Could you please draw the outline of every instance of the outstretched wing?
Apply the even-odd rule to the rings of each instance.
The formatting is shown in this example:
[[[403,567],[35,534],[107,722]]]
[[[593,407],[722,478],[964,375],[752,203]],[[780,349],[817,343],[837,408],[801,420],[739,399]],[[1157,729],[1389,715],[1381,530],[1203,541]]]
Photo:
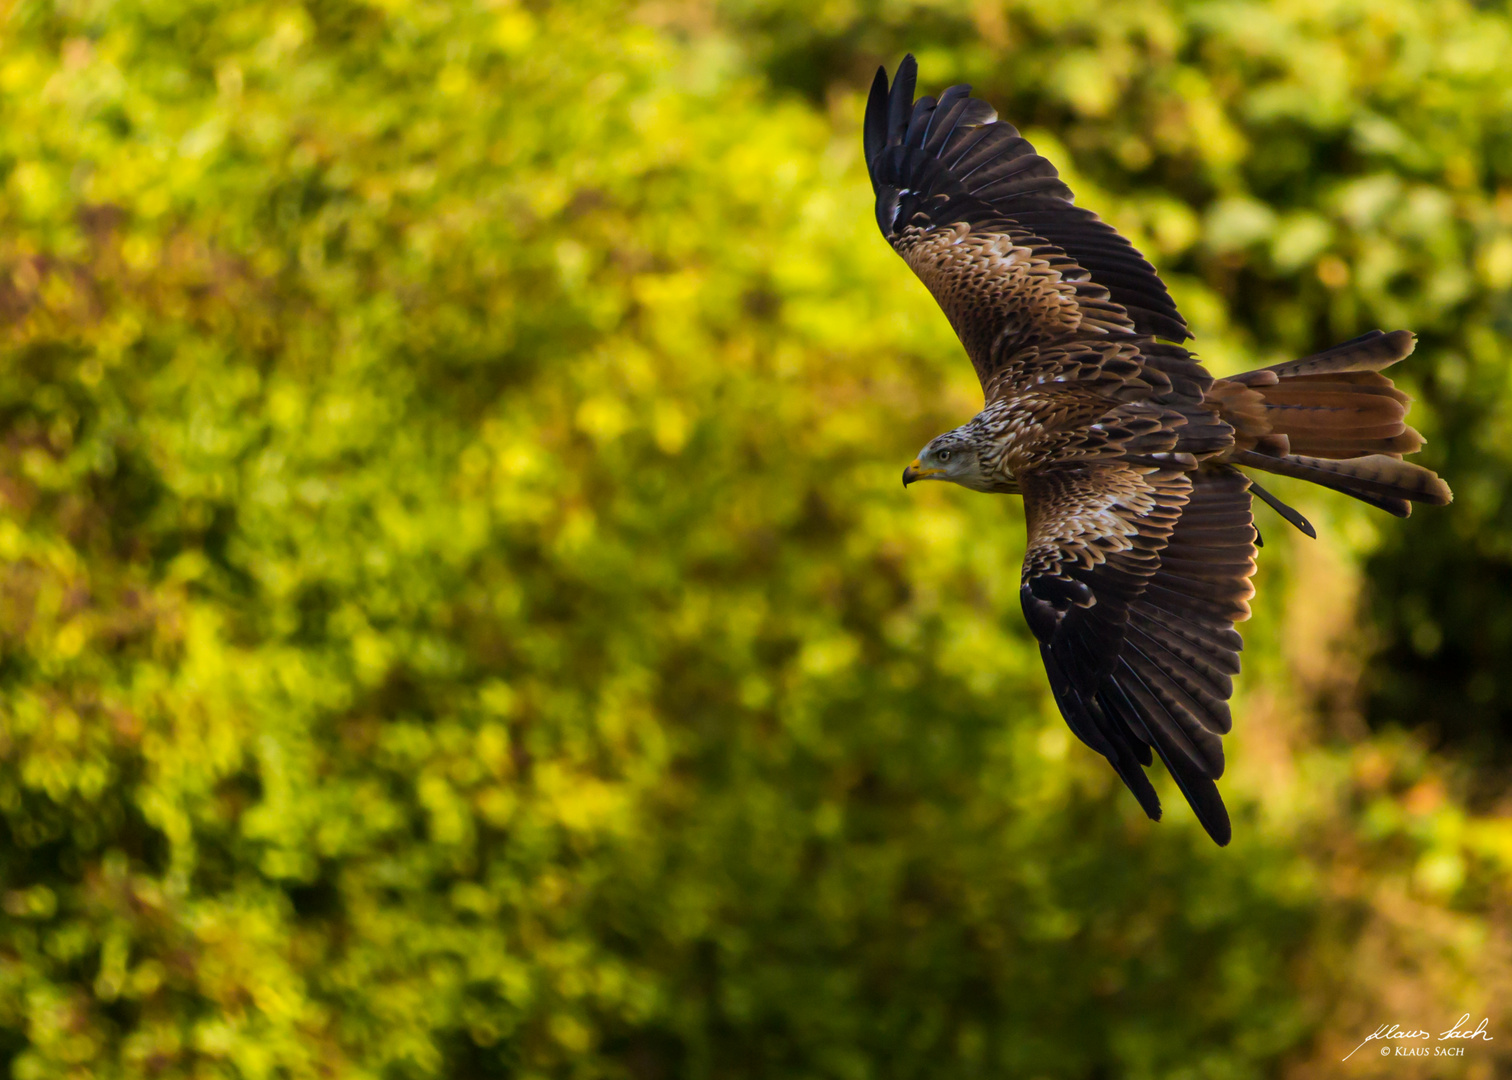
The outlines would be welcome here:
[[[1191,335],[1155,270],[1126,239],[1088,210],[1073,205],[1073,195],[1048,161],[985,103],[969,96],[969,86],[952,86],[938,98],[913,99],[917,63],[907,55],[890,90],[885,70],[879,69],[868,104],[864,129],[865,153],[876,196],[877,220],[883,234],[935,296],[964,344],[985,385],[998,362],[1017,348],[1086,333],[1138,333],[1180,342]]]
[[[1221,737],[1232,725],[1227,703],[1242,644],[1232,624],[1247,617],[1255,550],[1248,481],[1236,471],[1177,472],[1119,463],[1045,469],[1021,477],[1030,532],[1020,596],[1026,617],[1039,642],[1053,693],[1069,726],[1084,742],[1106,756],[1149,816],[1158,820],[1161,805],[1142,767],[1153,763],[1152,749],[1161,757],[1206,830],[1220,846],[1230,839],[1229,819],[1215,783],[1224,768]]]
[[[1028,625],[1038,640],[1053,694],[1069,726],[1081,740],[1108,758],[1150,817],[1159,819],[1159,799],[1140,765],[1151,764],[1150,750],[1128,727],[1106,716],[1096,699],[1099,689],[1117,668],[1131,611],[1160,567],[1159,553],[1167,546],[1192,489],[1186,472],[1106,462],[1075,467],[1055,466],[1020,476],[1028,528],[1028,541],[1021,584],[1021,602]]]

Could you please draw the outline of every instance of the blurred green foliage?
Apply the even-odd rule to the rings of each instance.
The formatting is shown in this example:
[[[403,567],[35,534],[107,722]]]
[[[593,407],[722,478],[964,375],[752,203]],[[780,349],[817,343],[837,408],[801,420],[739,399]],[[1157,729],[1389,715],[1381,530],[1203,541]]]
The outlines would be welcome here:
[[[78,3],[13,4],[0,43],[0,313],[0,1064],[19,1077],[1320,1077],[1380,1022],[1451,1023],[1463,1008],[1505,1019],[1512,823],[1464,805],[1464,778],[1416,741],[1359,725],[1362,686],[1377,718],[1505,720],[1512,627],[1487,581],[1511,559],[1504,408],[1512,255],[1512,126],[1506,9],[1460,2],[1190,3],[572,3]],[[1213,849],[1167,784],[1168,822],[1154,827],[1058,718],[1015,602],[1023,531],[1016,501],[898,487],[900,464],[978,404],[973,377],[935,305],[876,234],[859,147],[860,88],[906,47],[919,52],[925,86],[972,80],[1163,268],[1215,368],[1266,363],[1382,324],[1423,334],[1406,376],[1429,404],[1417,417],[1461,501],[1401,525],[1289,488],[1327,535],[1308,546],[1270,519],[1226,791],[1238,826],[1232,849]],[[1490,1076],[1501,1043],[1472,1049],[1455,1075]]]

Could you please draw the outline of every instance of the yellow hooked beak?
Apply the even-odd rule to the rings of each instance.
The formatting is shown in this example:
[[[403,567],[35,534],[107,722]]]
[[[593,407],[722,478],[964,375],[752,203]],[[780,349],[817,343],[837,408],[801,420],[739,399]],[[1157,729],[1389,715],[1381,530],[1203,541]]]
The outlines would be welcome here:
[[[922,468],[920,460],[916,459],[904,470],[902,480],[905,487],[917,480],[930,478],[944,471],[938,468]]]

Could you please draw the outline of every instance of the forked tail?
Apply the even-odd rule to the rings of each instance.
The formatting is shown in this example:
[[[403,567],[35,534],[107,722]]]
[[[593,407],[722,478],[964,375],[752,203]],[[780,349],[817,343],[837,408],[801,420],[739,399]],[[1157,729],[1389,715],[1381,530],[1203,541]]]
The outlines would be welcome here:
[[[1409,515],[1412,501],[1444,506],[1452,500],[1451,488],[1434,472],[1401,459],[1420,448],[1424,440],[1405,420],[1410,398],[1379,372],[1412,353],[1416,338],[1408,331],[1381,332],[1377,330],[1318,354],[1216,381],[1206,397],[1235,429],[1235,448],[1224,457],[1235,464],[1310,481],[1336,490],[1400,517]],[[1257,492],[1305,532],[1312,532],[1302,519],[1257,488]]]

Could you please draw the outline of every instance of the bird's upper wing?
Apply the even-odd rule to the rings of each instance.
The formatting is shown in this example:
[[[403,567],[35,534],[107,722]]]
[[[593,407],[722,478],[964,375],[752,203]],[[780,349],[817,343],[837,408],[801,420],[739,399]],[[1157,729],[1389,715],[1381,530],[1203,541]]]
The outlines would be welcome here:
[[[1073,196],[1052,165],[984,102],[969,96],[969,86],[952,86],[938,98],[913,99],[917,65],[909,55],[900,65],[890,91],[885,71],[879,69],[868,103],[864,129],[865,155],[876,195],[876,215],[883,234],[920,277],[946,312],[985,385],[1000,359],[1022,345],[1052,342],[1074,334],[1123,332],[1151,335],[1179,342],[1191,336],[1167,290],[1152,267],[1129,242],[1090,211],[1073,205]]]
[[[1152,818],[1160,817],[1159,801],[1142,767],[1152,763],[1151,747],[1162,758],[1208,833],[1221,845],[1230,839],[1228,816],[1214,782],[1223,772],[1221,737],[1232,724],[1227,703],[1242,644],[1232,624],[1247,617],[1255,550],[1248,481],[1235,470],[1202,470],[1192,473],[1105,462],[1074,467],[1054,466],[1021,476],[1030,533],[1020,596],[1029,625],[1039,641],[1052,691],[1070,727],[1083,741],[1106,756]]]

